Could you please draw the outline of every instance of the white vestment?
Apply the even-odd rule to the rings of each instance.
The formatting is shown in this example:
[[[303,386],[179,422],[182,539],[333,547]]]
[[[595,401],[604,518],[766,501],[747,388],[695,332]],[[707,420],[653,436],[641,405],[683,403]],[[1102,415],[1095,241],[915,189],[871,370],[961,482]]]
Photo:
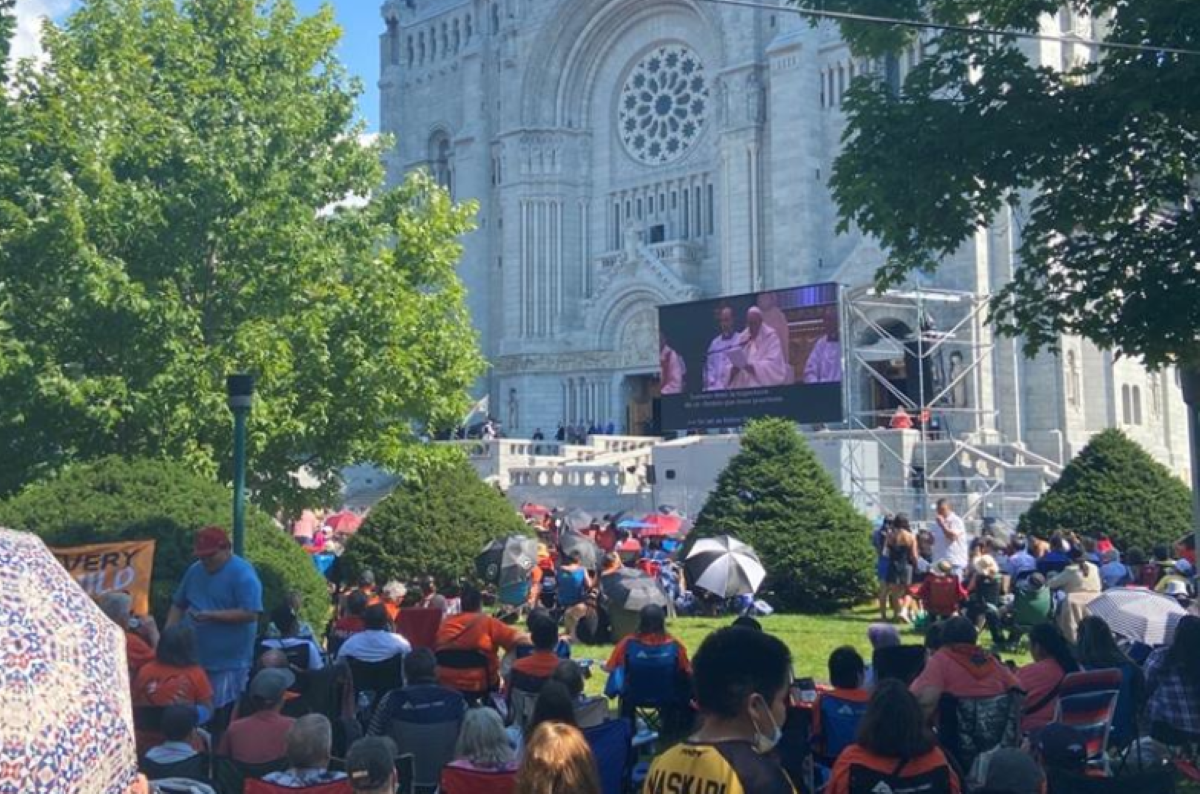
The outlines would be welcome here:
[[[704,391],[721,391],[730,388],[730,381],[732,366],[728,356],[729,351],[740,346],[739,334],[731,333],[728,338],[719,335],[713,339],[708,348],[705,366],[704,379]]]
[[[679,394],[683,392],[683,385],[686,372],[686,366],[679,354],[669,347],[661,347],[660,352],[661,386],[660,393],[664,395]]]
[[[749,327],[739,335],[740,344],[745,354],[747,366],[753,368],[753,373],[743,369],[736,372],[732,379],[731,388],[740,389],[777,386],[787,384],[787,366],[781,342],[775,331],[765,323],[760,326],[758,334],[752,336]]]
[[[840,382],[843,378],[842,367],[842,352],[840,342],[831,340],[825,335],[814,345],[806,363],[804,371],[803,382],[809,384]]]

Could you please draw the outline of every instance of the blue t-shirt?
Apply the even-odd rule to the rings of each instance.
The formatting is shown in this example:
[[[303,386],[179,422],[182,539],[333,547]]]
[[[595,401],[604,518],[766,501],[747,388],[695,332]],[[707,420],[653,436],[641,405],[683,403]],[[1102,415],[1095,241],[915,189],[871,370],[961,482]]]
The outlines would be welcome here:
[[[199,561],[192,564],[186,572],[174,596],[173,604],[187,613],[191,610],[202,611],[239,609],[258,613],[262,612],[262,587],[254,567],[244,559],[234,556],[215,573],[210,575]],[[240,624],[209,622],[196,623],[188,614],[184,621],[195,630],[201,666],[210,671],[234,670],[251,667],[257,628],[257,621]]]

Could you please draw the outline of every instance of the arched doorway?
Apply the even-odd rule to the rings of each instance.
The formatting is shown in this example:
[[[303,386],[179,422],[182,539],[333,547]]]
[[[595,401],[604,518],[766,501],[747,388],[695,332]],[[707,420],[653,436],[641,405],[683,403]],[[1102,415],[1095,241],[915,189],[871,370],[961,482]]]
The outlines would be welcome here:
[[[623,417],[625,433],[635,435],[651,435],[657,432],[655,404],[660,395],[660,388],[658,364],[658,329],[657,310],[649,304],[643,304],[629,314],[617,337],[617,350],[621,352],[622,367],[625,371],[621,386],[621,395],[625,408]]]

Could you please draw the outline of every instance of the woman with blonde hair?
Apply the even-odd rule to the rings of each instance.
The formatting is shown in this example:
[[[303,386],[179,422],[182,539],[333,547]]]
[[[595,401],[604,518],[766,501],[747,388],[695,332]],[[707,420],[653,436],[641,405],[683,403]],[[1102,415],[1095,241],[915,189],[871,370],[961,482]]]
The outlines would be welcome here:
[[[544,722],[535,729],[525,745],[523,759],[517,775],[514,794],[600,794],[601,790],[596,763],[589,745],[581,732],[576,727],[556,722]]]

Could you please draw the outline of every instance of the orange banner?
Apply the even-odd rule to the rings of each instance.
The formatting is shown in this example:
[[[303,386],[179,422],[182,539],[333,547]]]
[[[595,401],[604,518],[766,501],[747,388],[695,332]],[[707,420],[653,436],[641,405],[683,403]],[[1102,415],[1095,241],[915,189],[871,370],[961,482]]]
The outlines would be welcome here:
[[[94,598],[113,591],[126,591],[133,597],[132,610],[135,615],[148,615],[155,541],[147,541],[119,542],[62,548],[52,548],[51,552],[86,592]]]

